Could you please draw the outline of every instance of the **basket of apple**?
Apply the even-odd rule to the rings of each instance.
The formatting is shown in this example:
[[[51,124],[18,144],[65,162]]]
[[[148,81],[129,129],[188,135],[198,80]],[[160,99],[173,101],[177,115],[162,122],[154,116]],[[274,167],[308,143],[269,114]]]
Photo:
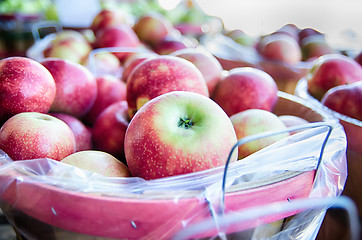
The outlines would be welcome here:
[[[355,58],[339,54],[328,54],[316,59],[313,63],[313,67],[306,77],[301,79],[297,85],[295,94],[300,97],[305,99],[315,104],[319,107],[329,112],[338,119],[343,126],[347,136],[348,143],[347,156],[349,168],[348,169],[349,176],[346,185],[344,193],[352,198],[357,204],[359,208],[359,214],[361,214],[362,198],[360,191],[356,191],[359,187],[359,183],[361,182],[360,173],[362,158],[362,153],[359,144],[361,142],[362,120],[362,68],[360,64],[358,54]]]
[[[0,139],[0,202],[2,210],[19,234],[29,239],[85,239],[97,237],[104,239],[169,239],[184,227],[223,213],[230,213],[275,202],[288,202],[297,199],[340,195],[346,180],[346,137],[342,126],[328,113],[295,96],[279,91],[274,79],[265,71],[249,66],[220,71],[217,84],[211,84],[200,66],[176,54],[163,55],[151,54],[137,64],[124,80],[116,75],[102,75],[74,61],[52,57],[38,61],[25,57],[12,57],[0,60],[0,116],[1,120]],[[308,218],[290,212],[262,220],[277,227],[278,231],[284,231],[291,227],[282,220],[291,216],[298,225],[318,230],[319,224],[312,224],[323,220],[323,211]],[[229,233],[251,229],[253,225],[241,224],[225,230]],[[129,55],[130,51],[118,52],[117,57]],[[202,237],[208,237],[212,233],[206,232]]]

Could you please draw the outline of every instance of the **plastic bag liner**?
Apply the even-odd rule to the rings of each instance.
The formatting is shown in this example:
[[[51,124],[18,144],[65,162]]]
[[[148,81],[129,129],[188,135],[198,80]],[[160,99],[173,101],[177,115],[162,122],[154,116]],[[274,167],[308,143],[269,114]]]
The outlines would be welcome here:
[[[227,214],[275,202],[292,202],[296,199],[339,196],[344,186],[347,176],[346,156],[346,137],[342,126],[333,117],[324,122],[310,123],[306,129],[254,153],[241,161],[230,163],[227,168],[227,174],[224,175],[225,166],[194,173],[152,180],[145,180],[137,177],[125,178],[113,178],[105,177],[50,159],[39,159],[19,161],[12,161],[4,152],[0,152],[0,205],[7,218],[19,233],[29,239],[87,239],[123,239],[170,239],[180,230],[209,218],[216,218],[220,212]],[[294,215],[293,226],[286,225],[280,232],[289,231],[296,227],[305,227],[305,231],[317,232],[323,220],[325,211],[319,211],[304,216]],[[276,214],[265,220],[270,223],[283,220],[295,214],[295,211],[284,214]],[[243,224],[227,230],[227,234],[255,227],[253,224]],[[206,231],[199,237],[206,238],[215,233]],[[301,235],[293,236],[293,239],[303,239]],[[279,97],[289,101],[283,94]]]

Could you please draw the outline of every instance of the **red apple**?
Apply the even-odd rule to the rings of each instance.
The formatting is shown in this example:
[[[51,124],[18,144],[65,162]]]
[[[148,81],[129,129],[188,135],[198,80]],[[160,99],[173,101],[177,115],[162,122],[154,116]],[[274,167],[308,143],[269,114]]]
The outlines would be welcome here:
[[[47,113],[49,110],[54,100],[56,91],[56,86],[53,78],[49,71],[43,66],[37,62],[29,58],[21,57],[11,57],[0,60],[0,125],[6,121],[10,117],[21,112],[36,112]]]
[[[143,53],[138,53],[134,54],[125,60],[124,65],[124,70],[122,74],[122,81],[127,83],[128,79],[129,76],[135,67],[139,65],[138,64],[149,58],[154,57],[152,56],[157,56],[157,54],[152,52],[147,52]]]
[[[324,37],[320,37],[323,35],[312,35],[310,36],[305,38],[300,42],[302,53],[302,59],[305,61],[309,61],[309,59],[315,59],[319,57],[327,54],[331,54],[335,52],[333,48],[328,44]]]
[[[147,102],[136,114],[131,121],[127,129],[125,137],[125,153],[127,163],[132,175],[147,179],[152,179],[194,172],[224,165],[233,146],[237,141],[234,129],[229,118],[225,113],[216,103],[206,96],[196,93],[184,91],[175,91],[163,94]],[[235,161],[237,157],[237,151],[230,160]]]
[[[95,44],[96,48],[136,48],[141,46],[140,41],[136,34],[130,26],[123,24],[115,26],[106,28],[99,32],[96,39]],[[113,53],[122,61],[126,57],[128,53]]]
[[[118,78],[114,76],[110,75],[103,75],[105,76],[100,76],[96,78],[98,91],[97,96],[94,103],[91,108],[83,118],[86,123],[93,125],[96,119],[103,110],[110,105],[116,102],[126,100],[126,84]]]
[[[272,34],[268,35],[261,39],[258,45],[258,50],[261,56],[268,60],[275,61],[291,65],[294,65],[301,61],[302,57],[301,50],[299,45],[297,41],[292,37],[290,35],[278,33],[279,34]]]
[[[354,58],[354,60],[360,64],[362,67],[362,50],[358,53],[360,54],[357,54]]]
[[[130,177],[131,175],[129,170],[127,166],[112,155],[102,151],[90,150],[85,150],[87,151],[82,151],[74,153],[61,160],[62,163],[70,164],[70,165],[92,172],[94,172],[107,177]]]
[[[125,24],[128,22],[127,17],[124,12],[123,12],[119,10],[103,9],[95,16],[90,27],[90,29],[94,32],[95,36],[100,31],[106,28],[115,26]]]
[[[183,58],[191,62],[199,69],[203,76],[206,82],[210,95],[212,95],[217,84],[221,80],[223,69],[220,63],[210,52],[203,48],[199,47],[197,48],[187,48],[176,51],[170,54],[171,55]]]
[[[120,101],[110,105],[102,111],[94,123],[93,128],[93,137],[94,149],[103,151],[108,153],[123,161],[125,159],[124,154],[124,143],[125,133],[129,123],[128,112],[128,106],[126,101]]]
[[[301,42],[306,38],[310,36],[324,36],[324,34],[317,30],[313,28],[304,28],[300,30],[298,34],[299,40]]]
[[[186,41],[182,41],[184,40],[181,38],[164,38],[155,45],[153,49],[157,54],[162,55],[168,55],[173,52],[178,50],[187,48],[192,46]]]
[[[82,34],[74,30],[67,30],[56,34],[55,39],[43,50],[44,57],[49,58],[51,57],[65,59],[73,61],[77,63],[81,63],[87,58],[89,54],[92,49],[91,45]]]
[[[215,90],[212,98],[220,105],[229,116],[248,109],[255,108],[271,111],[276,103],[278,98],[277,93],[278,89],[276,83],[270,75],[263,71],[255,68],[247,67],[241,67],[230,70],[228,74],[220,81]]]
[[[313,62],[313,66],[310,71],[306,76],[307,82],[307,89],[310,95],[319,100],[321,100],[324,94],[330,89],[337,86],[341,85],[350,84],[354,82],[360,81],[362,78],[362,68],[353,58],[349,57],[339,54],[328,54],[320,57]]]
[[[276,115],[273,113],[265,110],[259,109],[249,109],[244,111],[237,113],[231,116],[230,119],[233,125],[238,139],[241,139],[245,137],[269,131],[284,130],[286,129],[286,127],[282,120]],[[238,159],[242,159],[249,155],[286,137],[289,136],[289,133],[283,133],[279,134],[265,138],[263,138],[243,144],[238,147]]]
[[[66,113],[78,117],[82,117],[90,110],[97,96],[97,83],[95,78],[91,72],[85,67],[72,61],[54,58],[47,59],[44,59],[41,63],[51,72],[56,84],[56,95],[50,111]]]
[[[174,29],[170,21],[162,15],[157,13],[152,13],[140,16],[134,24],[133,29],[141,41],[151,46],[155,46],[157,44],[167,36],[171,34]]]
[[[137,66],[129,77],[127,84],[127,99],[130,117],[148,101],[155,97],[170,91],[189,91],[199,93],[209,97],[209,94],[206,82],[201,73],[194,64],[184,59],[174,56],[158,56],[144,61]]]
[[[299,37],[300,29],[294,24],[286,24],[281,27],[281,28],[277,30],[273,33],[271,34],[283,33],[281,34],[286,34],[292,37],[296,40],[299,41]]]
[[[362,121],[362,77],[361,80],[357,82],[350,84],[346,85],[342,85],[331,88],[323,97],[321,101],[322,104],[335,111],[342,114],[352,118],[359,119],[357,120]]]
[[[0,130],[0,148],[14,160],[22,160],[42,158],[50,158],[58,161],[75,152],[75,148],[76,146],[74,134],[67,124],[56,118],[47,114],[35,112],[23,112],[15,115],[8,119],[3,125]]]
[[[86,58],[81,64],[87,67],[96,77],[108,74],[121,77],[123,70],[122,65],[120,61],[113,53],[109,52],[99,52]]]
[[[93,148],[92,139],[92,134],[91,129],[86,126],[82,121],[75,117],[71,115],[63,113],[49,113],[50,115],[55,117],[63,121],[69,126],[72,131],[74,135],[76,144],[76,148],[75,150],[76,152],[85,150],[89,150]]]

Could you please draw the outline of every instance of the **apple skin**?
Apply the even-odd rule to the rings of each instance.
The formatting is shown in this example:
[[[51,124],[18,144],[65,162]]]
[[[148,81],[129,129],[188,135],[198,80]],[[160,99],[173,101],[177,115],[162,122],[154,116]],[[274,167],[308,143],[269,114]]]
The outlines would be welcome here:
[[[237,141],[235,132],[229,118],[225,113],[216,103],[206,96],[197,93],[182,91],[175,91],[163,94],[147,102],[136,114],[131,121],[127,129],[125,137],[125,155],[128,166],[132,175],[146,179],[152,179],[189,173],[224,165],[233,146]],[[237,160],[237,150],[232,156],[231,161]]]
[[[139,64],[132,72],[128,79],[127,86],[127,93],[126,95],[129,108],[129,115],[131,119],[135,112],[143,106],[148,101],[164,93],[172,91],[189,91],[199,93],[209,97],[209,94],[206,82],[201,73],[194,64],[182,58],[174,56],[158,56],[146,60]]]
[[[76,144],[76,148],[75,150],[76,152],[85,150],[89,150],[93,148],[92,139],[92,132],[90,128],[85,125],[82,121],[75,117],[71,115],[63,113],[50,113],[48,114],[59,119],[63,121],[69,126],[72,131],[74,135]]]
[[[187,48],[176,51],[170,54],[171,55],[183,58],[191,62],[199,69],[203,76],[206,82],[210,96],[213,93],[216,86],[221,79],[222,75],[223,69],[220,63],[210,52],[203,48],[197,47],[199,48]]]
[[[255,68],[247,67],[232,68],[228,73],[218,84],[212,97],[224,110],[229,116],[245,110],[255,108],[270,111],[272,110],[278,98],[277,94],[278,88],[272,77],[264,71]]]
[[[175,51],[191,47],[188,43],[183,41],[182,38],[165,38],[161,40],[154,46],[153,50],[158,54],[161,55],[168,55]]]
[[[53,41],[43,50],[43,54],[45,58],[58,58],[65,59],[73,61],[77,63],[81,63],[87,58],[89,54],[92,49],[91,45],[82,34],[74,30],[65,30],[65,31],[58,33]]]
[[[230,118],[236,133],[237,139],[241,139],[245,137],[269,131],[282,130],[286,129],[286,127],[282,120],[276,115],[273,113],[265,110],[259,109],[250,109],[234,114]],[[283,133],[279,134],[265,138],[260,139],[246,143],[238,147],[238,158],[239,160],[257,151],[290,135],[289,133]]]
[[[61,160],[62,163],[69,164],[76,167],[108,177],[131,177],[130,171],[126,165],[110,154],[102,151],[92,150],[83,150],[85,151],[80,151],[72,154]]]
[[[349,57],[339,54],[328,54],[320,57],[313,62],[313,66],[310,71],[306,76],[307,84],[307,89],[310,95],[311,95],[318,100],[321,100],[324,94],[330,89],[337,86],[341,85],[350,84],[362,80],[362,68],[353,58]]]
[[[139,65],[138,64],[149,58],[154,57],[152,56],[157,56],[158,54],[151,52],[147,52],[143,53],[136,53],[131,56],[125,60],[124,65],[124,70],[121,78],[123,82],[127,83],[128,79],[129,76],[135,67]]]
[[[120,101],[126,100],[126,83],[122,81],[118,78],[114,76],[110,75],[103,75],[105,76],[100,76],[96,78],[97,86],[98,91],[97,96],[91,108],[82,119],[86,123],[92,126],[99,115],[105,108],[114,103]]]
[[[324,37],[324,34],[317,30],[313,28],[304,28],[300,30],[298,34],[299,39],[300,43],[306,38],[310,36],[317,36],[322,37],[320,36]]]
[[[77,63],[67,60],[55,58],[47,58],[42,61],[41,64],[46,67],[53,76],[56,86],[56,93],[54,101],[50,109],[53,112],[60,112],[69,114],[79,118],[85,115],[91,108],[97,96],[97,83],[95,78],[91,72],[85,67]]]
[[[362,67],[362,50],[358,53],[360,54],[357,54],[354,58],[354,60],[360,64]]]
[[[90,59],[90,57],[87,57],[81,64],[87,67],[96,77],[105,75],[106,74],[117,76],[121,76],[123,71],[123,69],[122,65],[120,61],[113,53],[109,52],[101,52],[93,55],[93,59]],[[92,61],[94,62],[89,62]]]
[[[92,135],[93,139],[94,149],[106,152],[125,162],[124,149],[124,141],[126,130],[129,124],[128,111],[128,105],[126,101],[120,101],[110,105],[102,111],[94,123]]]
[[[51,74],[44,66],[32,59],[24,57],[11,57],[0,60],[0,125],[13,115],[23,112],[36,112],[47,113],[52,105],[55,98],[56,90],[55,82]]]
[[[331,88],[322,98],[321,103],[330,109],[347,116],[362,121],[362,77],[361,80],[355,83],[350,84],[346,85],[342,85]]]
[[[294,65],[298,63],[302,60],[302,55],[301,50],[299,44],[296,39],[291,36],[287,34],[281,33],[272,34],[268,35],[261,39],[258,45],[258,51],[261,56],[267,60],[281,62],[290,65]]]
[[[304,38],[300,44],[301,46],[302,56],[302,60],[305,61],[310,61],[310,59],[316,60],[315,59],[324,55],[329,54],[335,53],[334,49],[327,43],[323,35],[311,35],[311,36]]]
[[[127,22],[127,18],[123,12],[109,9],[103,9],[94,17],[92,22],[90,28],[94,33],[97,37],[97,33],[102,30],[106,28],[116,26],[122,24],[126,24]]]
[[[65,157],[75,152],[76,144],[74,134],[68,125],[64,122],[54,117],[47,114],[35,112],[23,112],[15,115],[8,119],[2,126],[0,130],[0,149],[7,153],[12,160],[22,160],[42,158],[50,158],[59,161]]]
[[[161,40],[165,39],[174,29],[170,21],[162,15],[157,13],[151,13],[139,17],[133,26],[133,29],[137,35],[140,40],[150,46],[153,47],[158,44]]]

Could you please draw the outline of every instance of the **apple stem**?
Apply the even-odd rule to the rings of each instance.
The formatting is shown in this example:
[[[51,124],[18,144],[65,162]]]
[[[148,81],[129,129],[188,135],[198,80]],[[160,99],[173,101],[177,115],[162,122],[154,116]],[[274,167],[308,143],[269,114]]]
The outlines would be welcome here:
[[[192,119],[186,118],[184,119],[180,118],[178,125],[178,127],[182,127],[186,129],[188,129],[193,126],[194,123],[190,120]]]

